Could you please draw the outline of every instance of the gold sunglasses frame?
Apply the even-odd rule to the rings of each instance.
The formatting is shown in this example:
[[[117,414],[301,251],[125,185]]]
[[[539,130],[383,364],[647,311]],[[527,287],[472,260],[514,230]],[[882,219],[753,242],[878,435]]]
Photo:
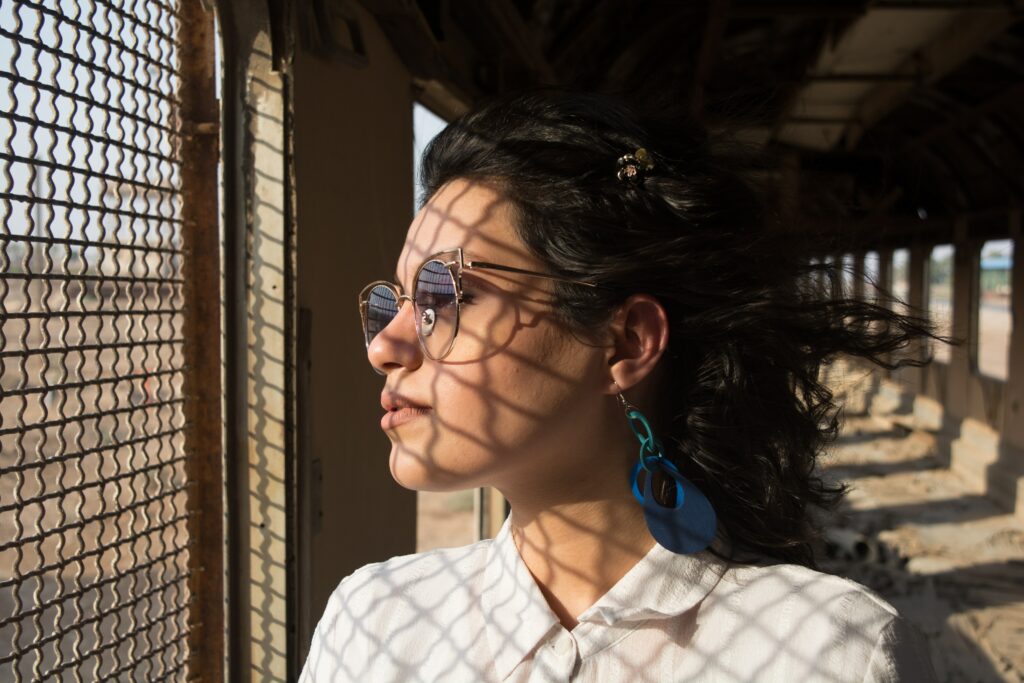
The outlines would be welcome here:
[[[448,269],[455,283],[456,289],[456,311],[455,328],[451,339],[443,353],[437,356],[432,355],[428,350],[420,330],[420,320],[415,321],[417,337],[424,355],[433,360],[443,360],[451,351],[459,331],[463,301],[462,274],[464,270],[482,269],[507,272],[593,287],[600,287],[598,283],[558,276],[485,261],[465,260],[463,247],[455,247],[436,252],[424,259],[414,274],[413,284],[416,288],[421,272],[429,262],[438,261]],[[378,286],[385,286],[394,294],[399,313],[405,299],[414,304],[415,289],[411,295],[404,294],[402,286],[387,280],[376,280],[366,285],[359,293],[358,300],[364,339],[367,349],[372,340],[368,339],[367,308],[369,301],[369,293]],[[438,258],[447,255],[455,255],[456,259],[451,261]]]

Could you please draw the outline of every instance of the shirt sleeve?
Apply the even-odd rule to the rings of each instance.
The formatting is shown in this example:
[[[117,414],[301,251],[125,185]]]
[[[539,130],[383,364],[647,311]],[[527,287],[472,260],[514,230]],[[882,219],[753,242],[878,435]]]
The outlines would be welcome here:
[[[312,636],[309,651],[299,678],[299,683],[337,683],[359,680],[357,672],[352,670],[353,665],[361,660],[356,650],[358,646],[357,630],[352,622],[351,615],[346,607],[345,589],[351,575],[343,580],[331,595]]]
[[[323,641],[320,627],[320,623],[318,623],[312,636],[310,647],[299,678],[299,683],[315,683],[317,679],[314,676],[314,672],[318,670],[323,646]]]
[[[900,681],[929,683],[937,681],[926,642],[920,631],[902,617],[898,616],[890,620],[880,633],[875,643],[863,682],[868,683],[890,683]]]

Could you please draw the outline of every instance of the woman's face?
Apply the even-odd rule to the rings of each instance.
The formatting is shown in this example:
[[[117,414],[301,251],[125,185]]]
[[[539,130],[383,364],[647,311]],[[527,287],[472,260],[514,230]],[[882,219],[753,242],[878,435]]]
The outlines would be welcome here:
[[[493,485],[504,493],[522,486],[536,494],[545,487],[564,487],[569,476],[578,487],[581,472],[594,471],[580,460],[602,448],[602,423],[606,423],[610,397],[600,389],[609,383],[605,348],[580,341],[555,321],[551,295],[552,280],[492,270],[463,270],[463,290],[474,299],[462,307],[459,331],[450,354],[438,361],[425,357],[417,339],[412,306],[405,302],[396,317],[369,343],[368,360],[386,376],[384,392],[393,392],[430,409],[419,416],[385,430],[392,443],[390,470],[398,484],[413,490],[449,490]],[[510,206],[497,191],[474,181],[455,180],[439,190],[413,219],[397,264],[397,277],[405,293],[411,294],[412,278],[426,257],[446,249],[463,246],[466,261],[481,260],[545,273],[547,269],[527,251],[512,228]]]

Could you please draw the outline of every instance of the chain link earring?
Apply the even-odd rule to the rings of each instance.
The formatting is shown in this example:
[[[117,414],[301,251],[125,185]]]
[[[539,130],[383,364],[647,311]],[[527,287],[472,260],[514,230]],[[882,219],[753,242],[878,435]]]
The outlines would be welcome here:
[[[715,539],[717,524],[716,514],[710,502],[701,490],[681,473],[674,463],[665,456],[663,445],[656,437],[646,416],[625,398],[620,388],[618,399],[624,410],[631,429],[640,443],[639,459],[630,476],[630,484],[633,494],[642,506],[646,522],[652,535],[664,547],[678,554],[692,554],[704,549]],[[640,480],[641,472],[645,472],[642,486]]]

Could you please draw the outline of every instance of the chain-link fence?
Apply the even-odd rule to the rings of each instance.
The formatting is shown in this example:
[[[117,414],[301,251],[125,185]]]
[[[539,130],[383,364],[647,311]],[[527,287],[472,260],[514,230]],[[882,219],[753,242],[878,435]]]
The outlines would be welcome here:
[[[3,0],[0,4],[0,680],[183,680],[188,657],[188,544],[184,440],[182,242],[177,0]]]

